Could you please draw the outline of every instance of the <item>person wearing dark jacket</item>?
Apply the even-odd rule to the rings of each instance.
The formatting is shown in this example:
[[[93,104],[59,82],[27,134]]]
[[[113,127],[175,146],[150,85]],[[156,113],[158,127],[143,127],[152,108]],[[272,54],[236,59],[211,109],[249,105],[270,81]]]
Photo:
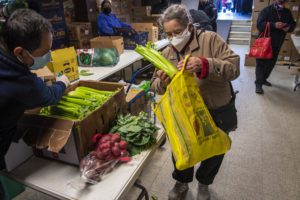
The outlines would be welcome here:
[[[256,59],[256,82],[255,80],[256,88],[256,93],[260,94],[264,93],[262,86],[264,85],[269,86],[273,85],[267,81],[276,63],[280,49],[284,41],[287,32],[292,32],[296,25],[290,10],[284,7],[285,0],[277,0],[273,3],[262,10],[258,17],[257,23],[257,27],[260,33],[260,34],[265,30],[267,22],[270,22],[270,33],[273,55],[272,59]]]
[[[97,24],[98,22],[98,31],[101,36],[111,36],[116,35],[114,28],[131,28],[131,26],[123,22],[119,19],[113,14],[111,12],[111,2],[108,0],[104,0],[101,4],[101,9],[103,11],[99,14]]]
[[[204,11],[200,10],[196,10],[192,9],[191,11],[190,9],[190,14],[192,18],[193,22],[193,24],[199,31],[199,29],[203,29],[209,31],[213,31],[213,28],[211,22],[209,18]]]
[[[50,51],[52,44],[52,29],[50,23],[40,15],[33,11],[28,9],[19,9],[10,16],[3,28],[0,44],[0,170],[5,169],[5,164],[4,157],[16,133],[18,120],[20,119],[26,109],[30,109],[38,107],[56,104],[61,98],[66,88],[69,84],[67,77],[63,75],[51,86],[47,86],[42,79],[37,77],[31,70],[36,70],[45,66],[50,61],[51,57]]]
[[[216,23],[218,15],[218,14],[217,10],[214,5],[214,4],[209,1],[211,0],[200,0],[199,3],[198,10],[201,10],[205,12],[206,14],[210,19],[213,29],[214,32],[217,32],[217,21]]]

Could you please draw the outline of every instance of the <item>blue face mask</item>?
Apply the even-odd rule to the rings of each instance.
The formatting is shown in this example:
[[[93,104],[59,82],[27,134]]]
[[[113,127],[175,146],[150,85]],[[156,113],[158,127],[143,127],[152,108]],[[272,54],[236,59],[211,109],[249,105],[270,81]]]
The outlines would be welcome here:
[[[47,65],[51,60],[51,53],[50,51],[44,55],[39,57],[35,57],[33,56],[29,53],[32,58],[34,61],[33,65],[30,68],[30,70],[35,70],[40,69]]]

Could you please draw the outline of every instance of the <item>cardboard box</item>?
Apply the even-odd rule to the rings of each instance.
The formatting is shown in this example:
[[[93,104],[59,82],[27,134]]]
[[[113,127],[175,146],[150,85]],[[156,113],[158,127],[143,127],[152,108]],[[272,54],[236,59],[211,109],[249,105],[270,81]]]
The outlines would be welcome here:
[[[253,11],[252,14],[252,23],[256,25],[257,24],[257,20],[260,13],[260,11]]]
[[[135,16],[150,16],[151,14],[151,6],[135,6],[133,7],[132,8],[132,15]]]
[[[127,14],[123,14],[121,15],[117,15],[117,18],[121,20],[123,22],[128,23],[126,24],[131,24],[132,19],[130,18],[132,18],[131,15]]]
[[[69,24],[68,25],[68,35],[70,40],[79,40],[87,38],[89,39],[92,38],[92,28],[91,23],[87,22],[74,22]]]
[[[55,11],[51,11],[43,13],[42,12],[42,16],[48,20],[52,25],[58,24],[65,23],[65,18],[64,11],[62,10],[53,10]]]
[[[53,29],[53,40],[64,39],[68,38],[67,37],[67,28],[65,23],[63,22],[64,23],[60,23],[54,24],[52,25]]]
[[[246,54],[245,57],[245,66],[256,66],[256,59],[248,56],[248,54]]]
[[[90,42],[90,38],[85,38],[87,39],[75,40],[70,40],[70,46],[74,46],[75,49],[87,49],[91,48]]]
[[[254,7],[254,11],[260,11],[262,10],[269,5],[269,0],[254,0],[253,3]]]
[[[291,50],[291,62],[295,62],[296,60],[300,59],[300,55],[294,45],[292,43]]]
[[[257,24],[256,23],[252,23],[251,30],[251,36],[256,37],[260,36],[259,35],[259,30],[257,28]]]
[[[146,93],[142,90],[131,89],[128,93],[126,97],[126,101],[128,105],[128,112],[132,114],[133,115],[138,115],[141,111],[145,111],[146,109]]]
[[[150,41],[154,42],[158,41],[158,27],[154,26],[153,23],[132,23],[132,28],[136,30],[136,31],[147,32],[148,32],[148,41]]]
[[[287,39],[285,39],[281,47],[281,50],[286,51],[290,51],[292,47],[293,44],[292,44],[291,40]]]
[[[278,58],[277,60],[280,61],[290,61],[291,57],[291,50],[289,49],[281,49],[279,53]]]
[[[132,8],[132,0],[121,0],[120,3],[120,9],[121,7],[120,12],[122,14],[128,14]]]
[[[51,71],[55,73],[56,77],[59,73],[64,74],[68,77],[71,82],[75,81],[79,79],[79,75],[77,59],[77,55],[75,49],[72,47],[63,49],[56,50],[51,52],[52,60],[47,66],[48,66]]]
[[[112,8],[111,6],[112,10],[112,13],[117,15],[121,14],[121,0],[111,0]],[[101,11],[101,8],[100,9]]]
[[[113,91],[119,90],[112,98],[107,101],[104,105],[93,112],[84,119],[80,121],[75,121],[55,118],[44,116],[38,114],[40,109],[31,110],[26,112],[19,123],[19,133],[25,133],[24,140],[27,144],[36,148],[36,155],[59,160],[71,164],[78,165],[81,158],[88,154],[91,149],[91,139],[92,135],[98,132],[101,133],[107,133],[111,127],[118,113],[124,111],[125,101],[125,93],[122,85],[115,83],[92,81],[80,81],[70,87],[67,92],[74,90],[77,86],[85,86],[100,90]]]
[[[90,40],[91,46],[91,48],[116,48],[120,56],[124,51],[124,44],[123,37],[119,36],[103,36],[105,37],[99,36],[101,37],[97,37]]]
[[[75,19],[75,15],[74,8],[65,7],[64,11],[65,21],[67,24],[72,23]]]

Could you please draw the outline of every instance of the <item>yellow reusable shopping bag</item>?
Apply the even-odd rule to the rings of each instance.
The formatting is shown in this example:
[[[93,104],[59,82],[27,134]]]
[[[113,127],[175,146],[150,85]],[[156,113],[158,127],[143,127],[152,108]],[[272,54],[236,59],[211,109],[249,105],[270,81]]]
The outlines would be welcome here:
[[[205,160],[214,156],[224,154],[230,149],[231,141],[227,134],[217,127],[210,114],[200,94],[199,88],[195,79],[195,76],[191,73],[184,71],[189,56],[186,56],[183,69],[173,78],[165,93],[154,109],[155,114],[164,127],[168,136],[176,163],[176,168],[179,170],[183,170],[193,166],[199,162]]]

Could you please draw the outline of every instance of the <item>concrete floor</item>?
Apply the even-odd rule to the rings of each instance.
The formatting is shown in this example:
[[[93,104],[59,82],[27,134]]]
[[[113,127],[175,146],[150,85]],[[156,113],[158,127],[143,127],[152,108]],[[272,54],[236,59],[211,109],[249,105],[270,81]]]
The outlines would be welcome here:
[[[254,94],[254,68],[247,68],[243,66],[245,53],[249,50],[247,46],[231,45],[232,49],[241,56],[241,76],[233,83],[235,90],[239,91],[237,98],[237,105],[239,120],[239,127],[237,131],[230,134],[232,141],[232,149],[226,155],[219,173],[216,178],[214,183],[210,188],[212,200],[300,200],[300,126],[299,122],[300,116],[300,91],[292,92],[293,78],[288,74],[287,67],[281,66],[277,66],[270,79],[274,87],[264,88],[266,93],[262,96]],[[164,147],[158,150],[154,155],[151,161],[147,165],[140,177],[141,182],[148,190],[151,196],[156,197],[160,200],[166,200],[169,191],[172,187],[174,183],[171,176],[173,168],[171,160],[171,151],[168,142]],[[52,199],[28,190],[17,198],[17,200],[35,200],[39,199],[48,200]],[[190,191],[187,195],[186,199],[191,200],[195,199],[196,191],[196,180],[190,186]],[[134,200],[137,198],[138,190],[133,188],[126,197],[126,200]]]

